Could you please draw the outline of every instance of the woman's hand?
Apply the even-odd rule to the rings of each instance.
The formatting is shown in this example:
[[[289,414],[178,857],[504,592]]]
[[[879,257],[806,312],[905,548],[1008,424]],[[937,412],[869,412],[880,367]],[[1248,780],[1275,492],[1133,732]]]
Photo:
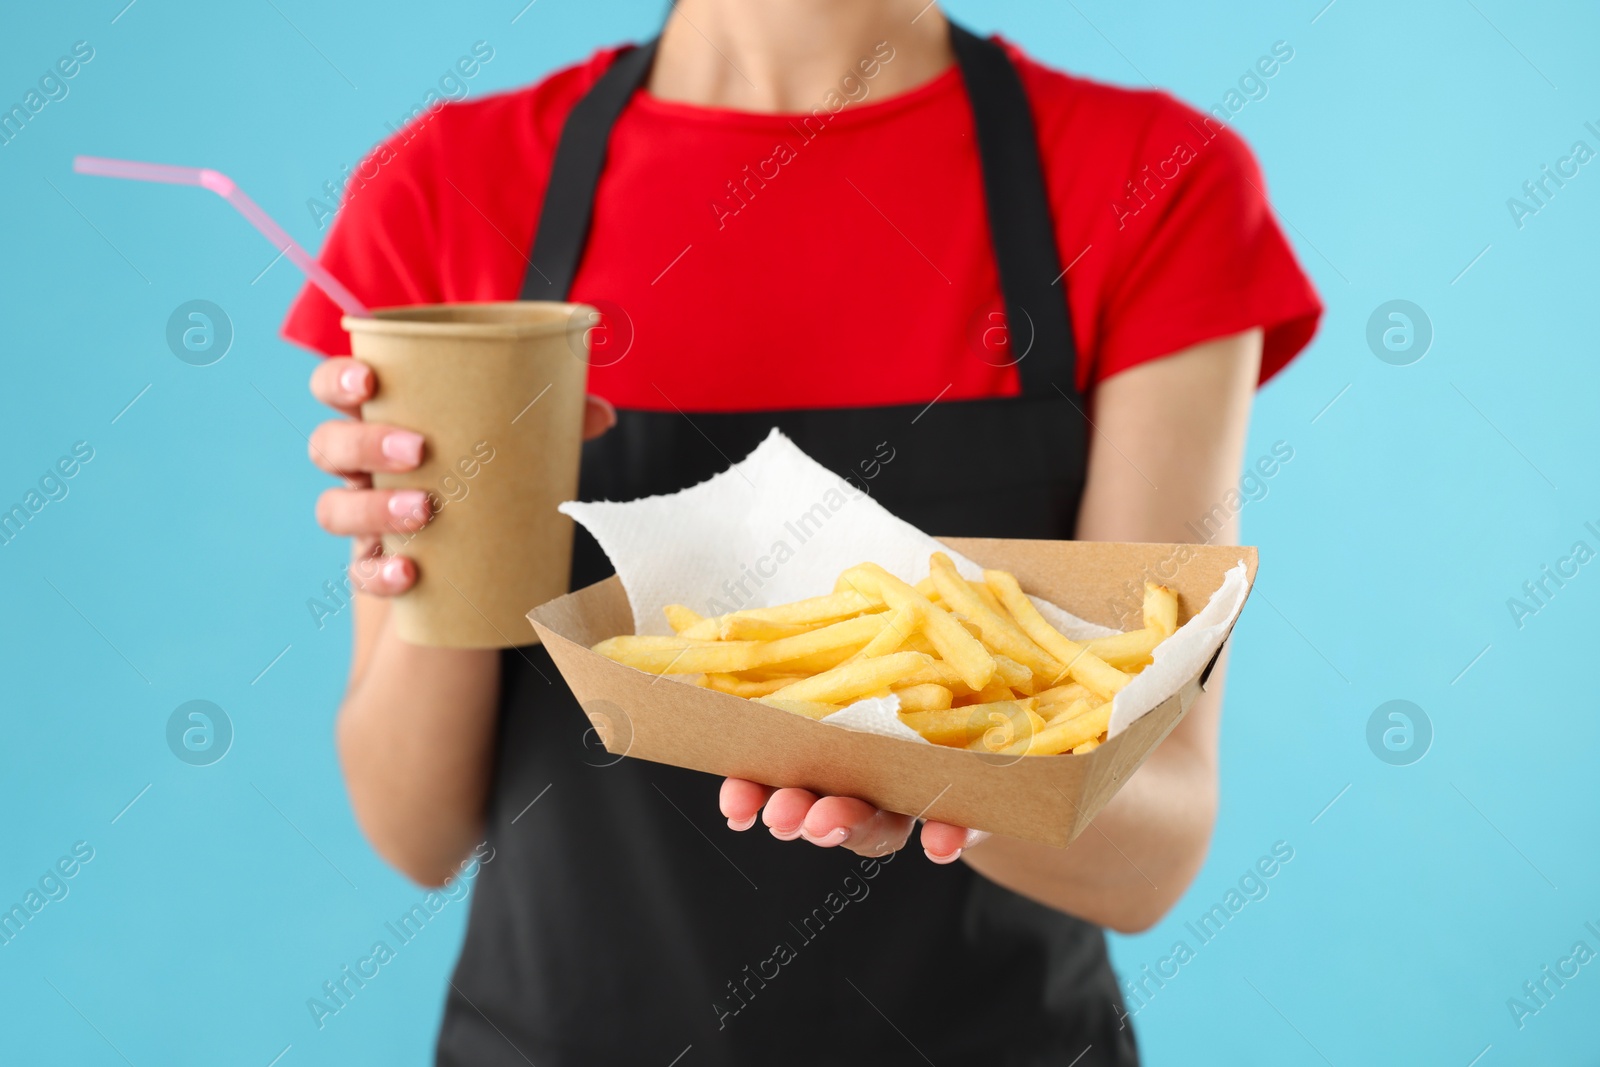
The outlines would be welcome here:
[[[345,487],[326,489],[317,502],[317,522],[330,533],[353,538],[353,554],[349,577],[359,592],[390,597],[409,589],[417,577],[414,563],[404,556],[382,556],[381,535],[421,530],[431,517],[426,491],[418,489],[373,489],[372,473],[412,471],[423,462],[424,437],[404,428],[361,422],[360,405],[374,395],[377,380],[371,368],[352,358],[332,358],[319,363],[311,377],[311,393],[319,400],[346,416],[324,422],[311,433],[309,457],[318,467],[345,480]],[[584,418],[584,440],[601,435],[616,422],[615,410],[605,400],[589,395]]]
[[[741,779],[727,778],[720,791],[720,809],[734,831],[750,830],[758,815],[774,836],[785,841],[801,838],[821,847],[845,847],[861,856],[876,857],[901,849],[907,842],[915,821],[911,816],[879,810],[864,801],[846,797],[821,797],[807,790],[795,788],[776,789]],[[942,864],[954,862],[964,851],[982,842],[988,834],[937,821],[927,821],[921,829],[921,843],[930,860]]]

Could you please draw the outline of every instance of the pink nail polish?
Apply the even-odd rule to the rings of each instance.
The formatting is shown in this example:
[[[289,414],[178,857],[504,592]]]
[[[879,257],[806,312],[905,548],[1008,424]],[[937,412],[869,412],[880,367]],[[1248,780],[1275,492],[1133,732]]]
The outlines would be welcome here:
[[[756,820],[756,816],[752,815],[748,819],[741,822],[737,822],[729,817],[728,821],[728,825],[733,831],[742,832],[748,830],[753,826]]]
[[[362,365],[357,365],[346,368],[339,376],[340,386],[345,392],[354,396],[364,396],[367,391],[368,369]]]
[[[421,517],[423,505],[427,495],[421,490],[402,490],[392,493],[387,504],[391,516],[398,520],[416,519]]]
[[[397,584],[403,583],[407,578],[404,560],[400,557],[391,557],[382,564],[381,572],[383,577],[387,582]]]
[[[397,430],[386,435],[382,440],[381,449],[386,457],[398,463],[414,466],[421,462],[423,436],[410,431]]]
[[[923,849],[929,860],[936,864],[945,865],[952,863],[959,859],[963,850],[958,848],[955,852],[944,855],[937,855],[926,849]]]

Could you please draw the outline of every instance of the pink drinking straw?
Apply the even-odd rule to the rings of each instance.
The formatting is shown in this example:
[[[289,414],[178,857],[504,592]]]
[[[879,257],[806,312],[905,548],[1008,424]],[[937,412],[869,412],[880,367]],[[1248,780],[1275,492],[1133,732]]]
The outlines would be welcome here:
[[[227,176],[214,170],[77,155],[74,159],[74,171],[81,174],[174,184],[199,186],[217,194],[229,203],[304,273],[309,280],[351,316],[370,317],[371,311],[336,278],[307,253]]]

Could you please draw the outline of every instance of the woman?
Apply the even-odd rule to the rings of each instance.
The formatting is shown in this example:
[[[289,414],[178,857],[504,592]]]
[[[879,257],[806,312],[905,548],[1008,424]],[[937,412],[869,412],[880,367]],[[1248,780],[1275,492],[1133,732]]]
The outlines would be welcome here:
[[[775,425],[840,474],[877,471],[867,486],[890,511],[939,534],[1182,542],[1235,484],[1253,389],[1309,341],[1321,309],[1271,216],[1251,154],[1229,130],[1163,95],[1102,86],[1041,67],[1009,45],[968,35],[920,0],[680,0],[656,43],[598,54],[525,90],[444,108],[378,151],[375,177],[350,190],[322,260],[370,305],[525,298],[594,302],[608,315],[590,371],[581,495],[621,500],[688,487],[744,455]],[[359,577],[351,682],[338,719],[338,743],[356,815],[379,853],[420,883],[440,884],[487,838],[466,943],[450,989],[438,1051],[440,1063],[936,1064],[1134,1064],[1138,1057],[1100,929],[1147,929],[1178,899],[1202,862],[1217,805],[1218,683],[1074,845],[1061,851],[874,810],[863,802],[598,756],[587,722],[542,650],[462,651],[405,646],[388,626],[386,600],[416,579],[409,559],[379,557],[378,535],[428,521],[417,493],[373,491],[369,473],[415,467],[426,443],[414,432],[354,421],[374,382],[364,365],[333,357],[312,374],[313,393],[348,416],[315,431],[312,459],[347,481],[318,502],[321,525],[353,539]],[[337,358],[350,351],[331,303],[308,289],[288,317],[286,336]],[[573,585],[605,576],[606,559],[580,534]]]

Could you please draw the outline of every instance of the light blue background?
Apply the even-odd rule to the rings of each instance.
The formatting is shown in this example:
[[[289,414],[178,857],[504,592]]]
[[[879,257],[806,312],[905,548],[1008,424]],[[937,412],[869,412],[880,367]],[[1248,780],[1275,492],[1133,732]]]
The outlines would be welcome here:
[[[953,4],[972,26],[1002,30],[1046,62],[1125,84],[1156,83],[1206,107],[1279,39],[1296,54],[1235,123],[1261,156],[1273,199],[1329,306],[1320,339],[1259,398],[1248,455],[1288,441],[1295,457],[1243,513],[1247,540],[1264,548],[1260,591],[1238,628],[1224,735],[1224,804],[1209,862],[1170,919],[1145,937],[1113,939],[1116,965],[1130,976],[1158,959],[1277,840],[1295,857],[1137,1016],[1150,1064],[1594,1064],[1600,963],[1590,964],[1519,1031],[1505,1003],[1600,921],[1594,661],[1600,563],[1590,564],[1519,630],[1505,602],[1600,522],[1595,459],[1598,164],[1591,164],[1519,232],[1505,202],[1600,120],[1592,4],[1458,0],[1219,3]],[[311,502],[326,480],[306,462],[303,435],[324,415],[305,392],[311,358],[275,338],[296,275],[215,196],[73,176],[74,152],[210,165],[227,172],[308,246],[321,240],[306,206],[480,38],[497,50],[472,94],[524,83],[603,44],[649,33],[662,4],[540,0],[512,24],[524,0],[424,3],[142,0],[99,0],[10,9],[0,41],[0,101],[8,105],[78,39],[97,55],[0,156],[0,314],[6,327],[0,501],[9,507],[74,441],[89,440],[96,456],[0,556],[0,805],[0,904],[9,905],[80,839],[96,856],[0,955],[1,1060],[85,1064],[426,1063],[466,907],[453,904],[319,1032],[305,1002],[422,895],[378,861],[354,827],[330,742],[349,641],[343,618],[318,632],[305,605],[340,570],[346,548],[315,528]],[[180,363],[163,342],[168,313],[195,297],[225,306],[237,332],[230,354],[209,368]],[[163,739],[168,714],[196,697],[223,705],[237,732],[227,758],[205,769],[179,763]],[[1380,363],[1363,339],[1372,309],[1395,297],[1420,303],[1436,329],[1427,358],[1406,368]],[[1426,758],[1407,768],[1380,763],[1365,741],[1372,709],[1399,697],[1424,707],[1436,734]]]

